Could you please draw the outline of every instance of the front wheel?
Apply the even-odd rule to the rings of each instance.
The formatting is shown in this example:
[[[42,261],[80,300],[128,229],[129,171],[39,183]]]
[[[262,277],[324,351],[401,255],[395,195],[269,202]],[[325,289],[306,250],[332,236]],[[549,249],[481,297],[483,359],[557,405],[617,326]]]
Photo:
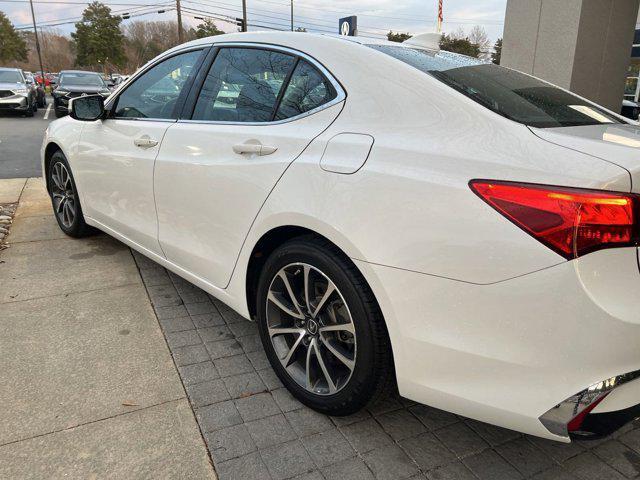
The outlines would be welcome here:
[[[278,248],[267,260],[260,277],[257,295],[257,311],[261,340],[271,364],[279,378],[298,400],[310,407],[327,414],[340,416],[354,413],[372,401],[393,382],[393,365],[390,344],[384,320],[373,294],[355,265],[333,245],[324,240],[309,236],[291,241]]]
[[[47,178],[55,217],[60,228],[65,234],[75,238],[80,238],[92,234],[95,230],[85,223],[75,183],[69,166],[65,156],[62,152],[58,150],[53,155],[47,173]]]

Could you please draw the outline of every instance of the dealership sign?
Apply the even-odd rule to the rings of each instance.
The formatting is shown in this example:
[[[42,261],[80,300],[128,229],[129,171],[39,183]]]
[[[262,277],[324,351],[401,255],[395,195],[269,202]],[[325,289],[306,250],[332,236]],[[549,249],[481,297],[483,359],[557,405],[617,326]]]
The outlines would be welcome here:
[[[339,20],[339,34],[347,36],[357,36],[357,16],[350,16],[348,17],[344,17]]]

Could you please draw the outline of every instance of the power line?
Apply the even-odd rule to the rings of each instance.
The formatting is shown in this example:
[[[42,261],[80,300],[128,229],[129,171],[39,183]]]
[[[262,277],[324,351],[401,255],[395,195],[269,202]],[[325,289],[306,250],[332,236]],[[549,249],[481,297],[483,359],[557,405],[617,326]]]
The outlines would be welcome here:
[[[78,23],[83,20],[83,16],[78,16],[74,17],[70,17],[62,19],[44,21],[37,24],[38,27],[51,27]],[[131,18],[154,13],[161,11],[156,9],[159,7],[164,7],[167,5],[159,5],[153,6],[152,4],[153,10],[145,11],[146,9],[131,10],[130,12],[123,10],[117,12],[113,11],[112,14],[132,13],[128,17]],[[15,26],[16,30],[29,30],[34,29],[32,25]],[[173,8],[162,9],[162,13],[173,10]]]
[[[52,1],[38,0],[33,0],[34,5],[35,4],[72,5],[89,5],[93,1],[62,1],[56,0]],[[152,6],[152,4],[128,3],[102,3],[106,6],[122,6],[139,7],[143,7]],[[0,0],[0,3],[30,3],[29,0]]]

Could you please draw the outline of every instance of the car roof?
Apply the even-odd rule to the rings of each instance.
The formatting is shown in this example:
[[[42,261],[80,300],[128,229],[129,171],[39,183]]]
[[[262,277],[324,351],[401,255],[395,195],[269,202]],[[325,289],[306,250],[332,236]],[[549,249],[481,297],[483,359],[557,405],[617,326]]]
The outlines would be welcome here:
[[[88,74],[101,75],[100,73],[91,71],[77,70],[63,70],[59,72],[60,74],[65,73],[79,73]]]
[[[14,71],[21,72],[22,70],[18,68],[8,67],[0,67],[0,70],[3,71]]]
[[[332,44],[336,45],[336,41],[349,42],[364,45],[380,45],[407,46],[397,42],[391,42],[387,40],[368,38],[370,37],[354,37],[335,34],[326,34],[306,32],[274,31],[253,31],[251,32],[236,32],[214,36],[205,37],[180,45],[171,50],[192,46],[205,45],[213,43],[236,42],[249,42],[279,44],[281,43],[290,44],[294,41],[300,48],[304,48],[305,40],[316,40],[323,39]]]

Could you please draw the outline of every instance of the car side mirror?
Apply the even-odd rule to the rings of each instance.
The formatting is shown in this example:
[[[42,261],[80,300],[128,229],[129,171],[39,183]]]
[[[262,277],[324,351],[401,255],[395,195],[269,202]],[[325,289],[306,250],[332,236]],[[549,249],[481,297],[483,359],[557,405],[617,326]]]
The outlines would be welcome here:
[[[103,118],[105,113],[104,102],[102,95],[89,95],[91,96],[78,97],[70,100],[70,115],[72,119],[83,121],[94,121]]]

